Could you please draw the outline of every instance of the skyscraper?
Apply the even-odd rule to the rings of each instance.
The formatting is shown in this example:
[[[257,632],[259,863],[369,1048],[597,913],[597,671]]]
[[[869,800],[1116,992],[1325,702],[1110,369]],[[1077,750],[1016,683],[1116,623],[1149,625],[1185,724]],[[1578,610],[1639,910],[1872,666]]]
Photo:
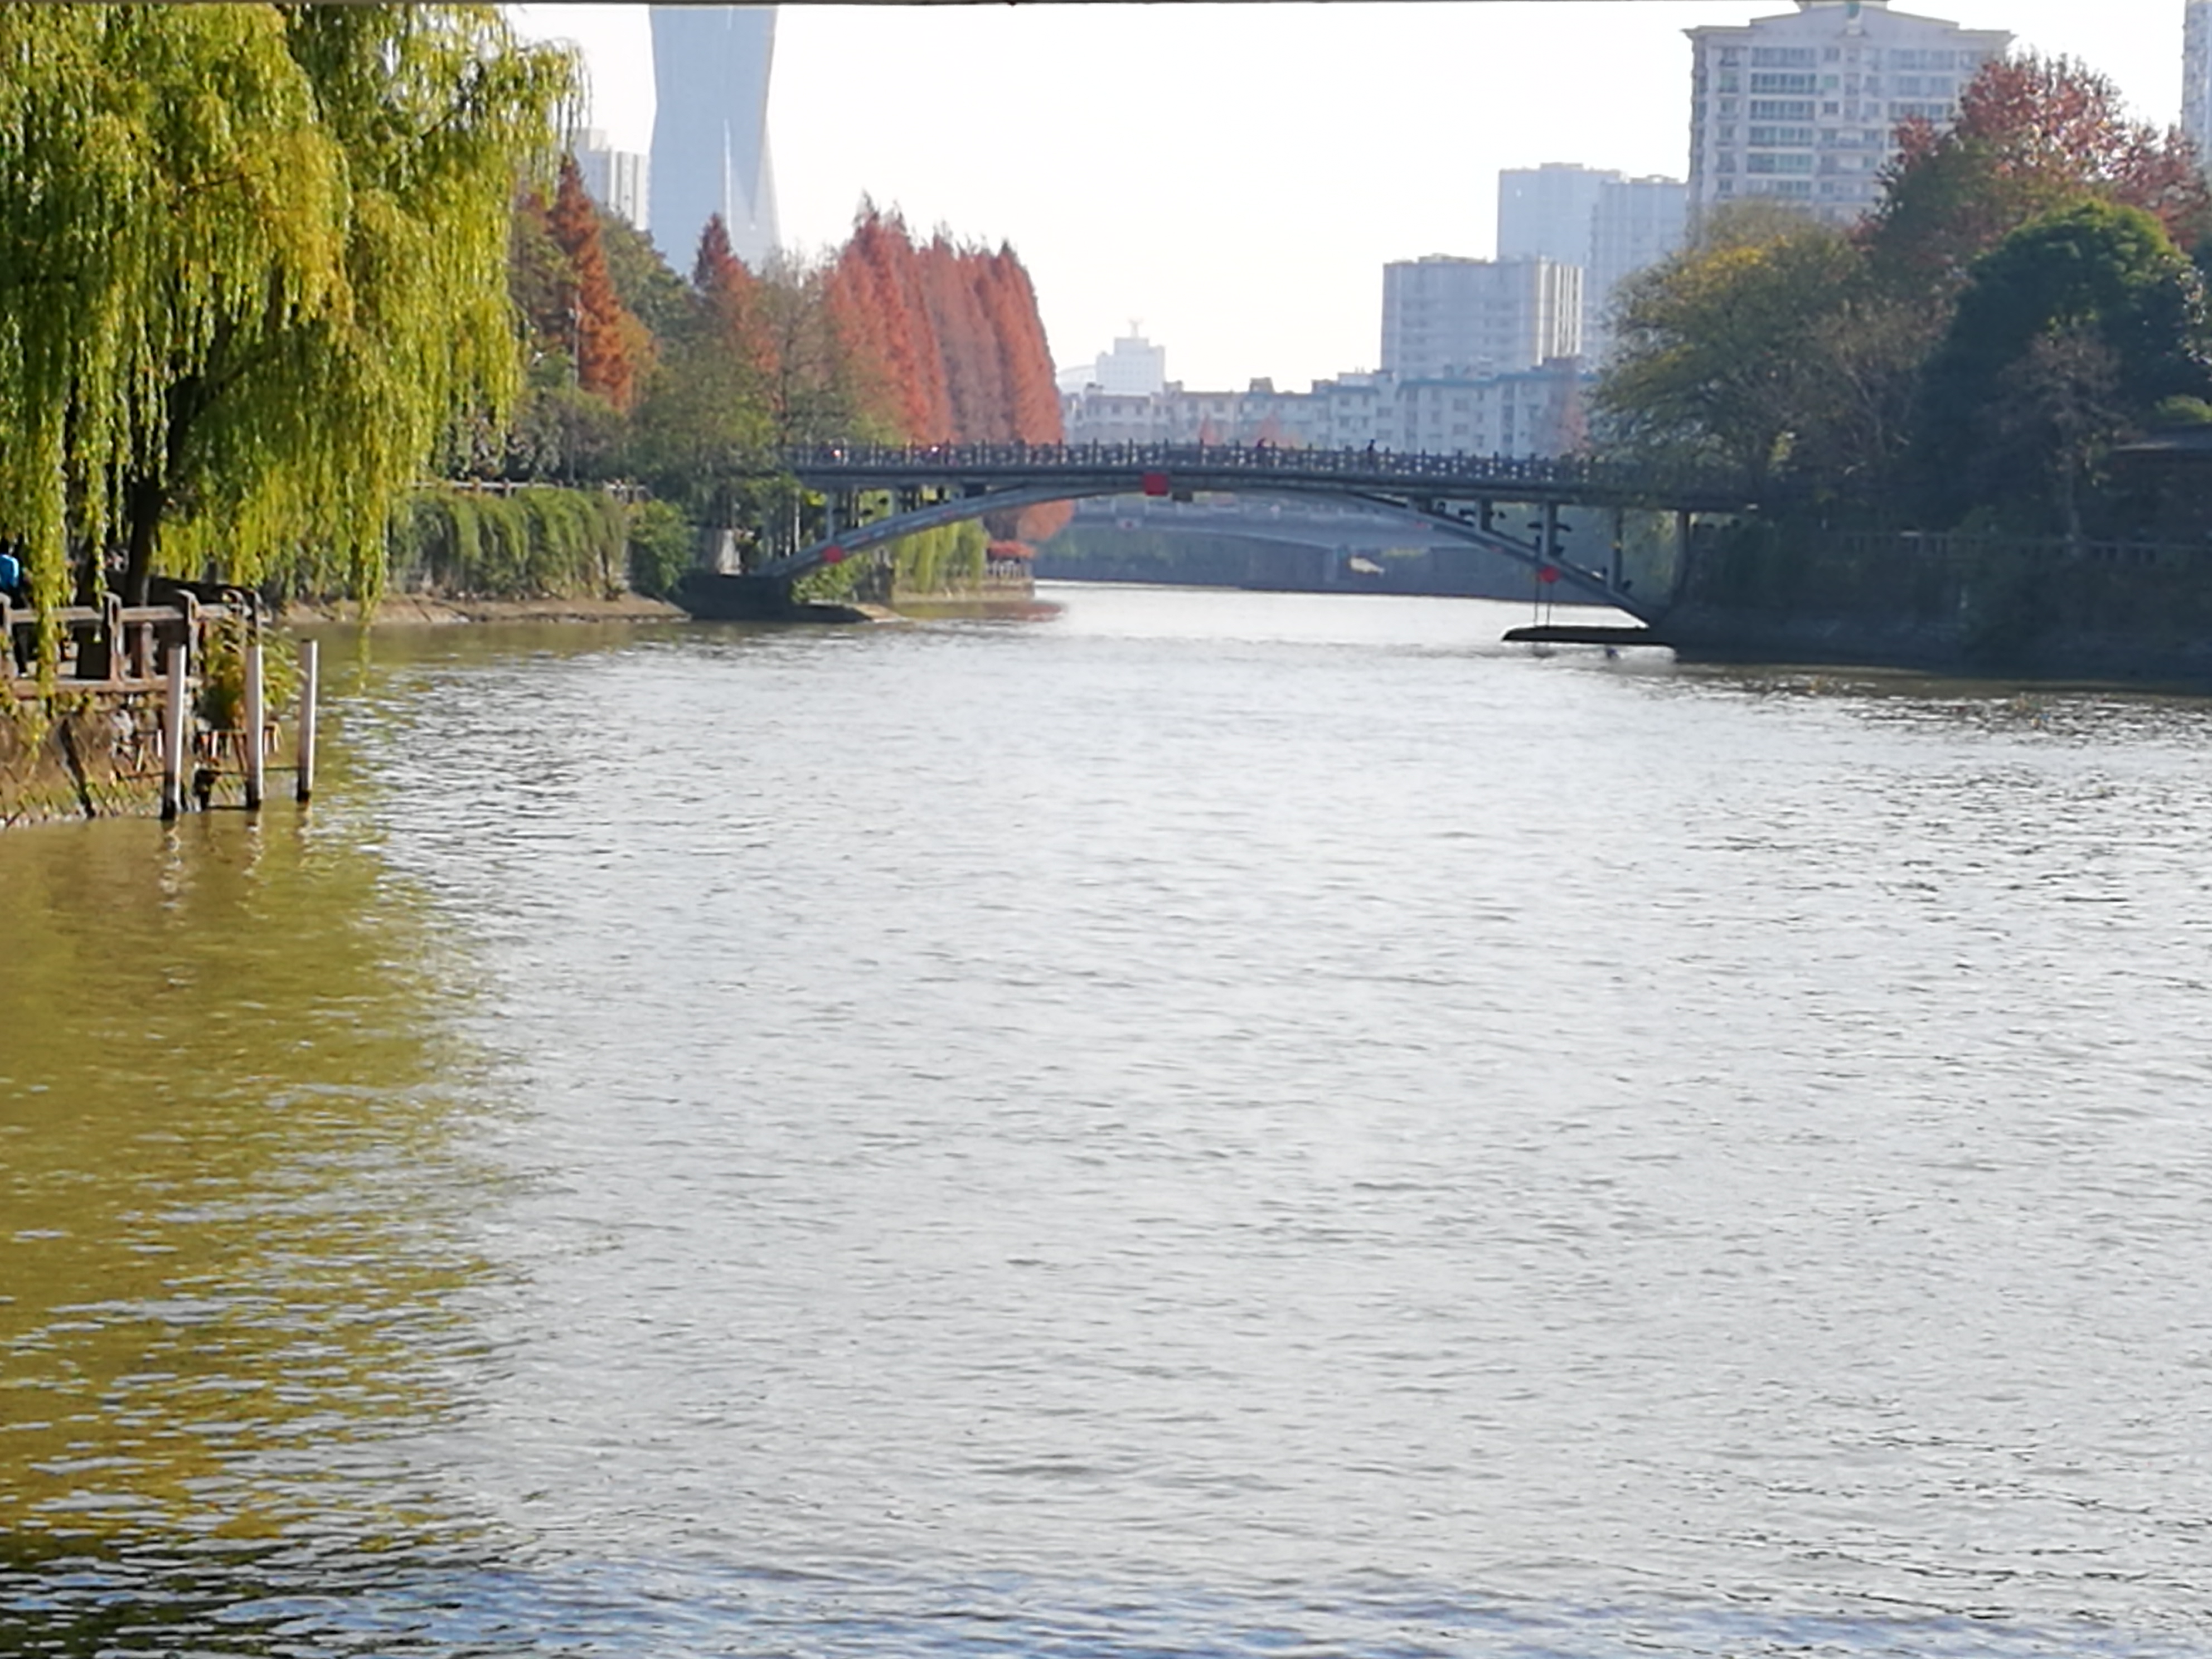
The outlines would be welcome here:
[[[1966,29],[1953,22],[1891,11],[1887,0],[1796,0],[1796,14],[1759,18],[1741,27],[1709,26],[1688,29],[1694,57],[1689,187],[1692,214],[1729,201],[1759,196],[1793,203],[1830,222],[1845,222],[1863,215],[1877,199],[1880,173],[1894,154],[1897,125],[1913,116],[1946,123],[1955,114],[1957,94],[1985,61],[2003,55],[2012,38],[2004,31]]]
[[[779,232],[766,121],[775,21],[774,7],[655,6],[651,14],[657,105],[651,155],[650,224],[654,241],[674,266],[687,270],[702,230],[712,214],[723,216],[735,253],[757,270],[779,244]]]

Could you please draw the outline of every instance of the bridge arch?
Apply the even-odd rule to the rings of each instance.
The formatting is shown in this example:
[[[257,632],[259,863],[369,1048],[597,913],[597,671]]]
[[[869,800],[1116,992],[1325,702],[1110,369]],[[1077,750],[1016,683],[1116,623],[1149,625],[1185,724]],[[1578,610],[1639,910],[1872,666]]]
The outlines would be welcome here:
[[[1354,488],[1301,489],[1240,480],[1235,494],[1264,499],[1323,499],[1356,502],[1378,517],[1492,551],[1535,571],[1549,566],[1560,583],[1648,623],[1656,613],[1646,600],[1620,591],[1610,573],[1583,568],[1542,545],[1554,538],[1527,541],[1441,510],[1423,508]],[[856,524],[763,568],[759,574],[793,582],[824,565],[885,546],[908,535],[976,520],[994,513],[1063,501],[1139,493],[1125,481],[1119,483],[1033,484],[951,498]]]

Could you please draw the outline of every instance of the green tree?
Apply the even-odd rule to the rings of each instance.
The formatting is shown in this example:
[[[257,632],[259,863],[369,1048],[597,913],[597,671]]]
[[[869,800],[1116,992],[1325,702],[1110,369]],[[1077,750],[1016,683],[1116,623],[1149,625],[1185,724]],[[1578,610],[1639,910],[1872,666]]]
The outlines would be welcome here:
[[[511,396],[518,362],[504,274],[515,175],[550,155],[557,108],[574,83],[567,54],[518,46],[495,5],[50,7],[0,5],[0,233],[10,252],[0,266],[0,533],[23,545],[41,599],[113,580],[137,599],[158,565],[253,580],[280,569],[373,591],[380,580],[386,520],[459,410]]]
[[[1948,331],[1923,372],[1914,453],[1923,507],[1936,523],[1951,523],[1980,505],[2018,521],[2033,517],[2080,533],[2083,495],[2110,445],[2148,423],[2161,402],[2212,392],[2203,283],[2150,213],[2093,199],[2050,213],[2021,227],[1973,265]]]
[[[648,238],[617,216],[606,215],[600,221],[600,237],[611,278],[624,307],[658,338],[678,332],[691,298],[683,277],[672,269]]]
[[[636,470],[663,498],[684,503],[696,522],[722,526],[738,522],[738,478],[752,472],[757,457],[772,442],[764,351],[754,331],[759,280],[733,254],[725,226],[717,215],[703,230],[685,305],[661,343],[660,362],[632,422],[632,454]]]
[[[1618,315],[1620,348],[1595,397],[1607,447],[1650,463],[1724,467],[1755,486],[1796,476],[1833,485],[1878,471],[1894,442],[1911,359],[1911,330],[1867,282],[1863,254],[1844,234],[1800,216],[1724,213],[1684,252],[1632,280]]]
[[[753,330],[763,371],[763,388],[772,442],[780,445],[804,445],[850,440],[865,426],[850,361],[832,321],[826,301],[826,274],[821,267],[781,261],[772,266],[754,296]]]

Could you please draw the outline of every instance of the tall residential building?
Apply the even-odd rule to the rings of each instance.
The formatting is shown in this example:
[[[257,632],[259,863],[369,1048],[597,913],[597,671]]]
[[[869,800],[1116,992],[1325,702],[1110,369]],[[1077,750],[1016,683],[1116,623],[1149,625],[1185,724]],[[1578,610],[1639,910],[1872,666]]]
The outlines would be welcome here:
[[[1957,93],[1986,60],[2004,55],[2012,37],[2005,31],[1966,29],[1952,22],[1890,10],[1888,0],[1796,0],[1796,13],[1760,18],[1741,27],[1706,26],[1686,30],[1694,51],[1689,190],[1692,214],[1746,197],[1777,198],[1804,207],[1822,219],[1840,222],[1857,217],[1875,204],[1881,169],[1895,153],[1894,130],[1909,117],[1946,122],[1955,113]]]
[[[2201,163],[2212,169],[2212,0],[2188,0],[2185,15],[2184,45],[2184,87],[2181,125],[2196,144]]]
[[[1582,267],[1545,258],[1481,260],[1440,255],[1385,265],[1381,359],[1383,372],[1405,378],[1436,379],[1506,374],[1534,368],[1548,360],[1577,356],[1582,349]]]
[[[1537,169],[1506,169],[1498,175],[1498,248],[1500,258],[1543,258],[1579,265],[1583,268],[1582,356],[1592,363],[1603,358],[1611,343],[1609,320],[1616,289],[1626,276],[1669,257],[1682,243],[1686,219],[1686,187],[1681,181],[1658,178],[1626,179],[1619,172],[1548,162]]]
[[[663,254],[679,270],[688,270],[700,234],[711,215],[722,215],[736,254],[757,270],[780,244],[766,115],[776,20],[774,7],[654,5],[651,14],[657,105],[651,156],[651,231]]]
[[[1580,165],[1553,162],[1536,168],[1502,169],[1498,176],[1497,254],[1500,259],[1540,258],[1588,266],[1590,252],[1592,222],[1604,185],[1621,178],[1618,172],[1589,168]]]
[[[599,209],[619,217],[641,232],[647,229],[648,195],[647,158],[640,153],[617,149],[608,143],[606,135],[599,129],[587,129],[572,135],[570,144],[583,183]]]
[[[1612,316],[1621,283],[1628,277],[1672,256],[1681,246],[1686,234],[1688,186],[1680,179],[1649,177],[1609,179],[1601,185],[1592,223],[1590,250],[1585,274],[1584,359],[1594,363],[1604,361],[1613,343]]]

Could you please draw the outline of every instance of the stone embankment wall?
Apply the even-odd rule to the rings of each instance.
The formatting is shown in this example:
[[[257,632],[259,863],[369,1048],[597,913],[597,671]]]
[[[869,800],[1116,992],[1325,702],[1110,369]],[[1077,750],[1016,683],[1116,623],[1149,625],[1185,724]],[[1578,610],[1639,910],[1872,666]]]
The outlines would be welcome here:
[[[1931,534],[1794,534],[1772,525],[1741,525],[1703,538],[1693,549],[1678,601],[1659,626],[1680,654],[1694,659],[1883,665],[2014,676],[2212,685],[2212,544],[2050,542]]]
[[[154,694],[59,693],[48,703],[18,701],[13,709],[0,709],[0,826],[100,816],[149,815],[159,810],[161,777],[160,726],[161,699]]]

